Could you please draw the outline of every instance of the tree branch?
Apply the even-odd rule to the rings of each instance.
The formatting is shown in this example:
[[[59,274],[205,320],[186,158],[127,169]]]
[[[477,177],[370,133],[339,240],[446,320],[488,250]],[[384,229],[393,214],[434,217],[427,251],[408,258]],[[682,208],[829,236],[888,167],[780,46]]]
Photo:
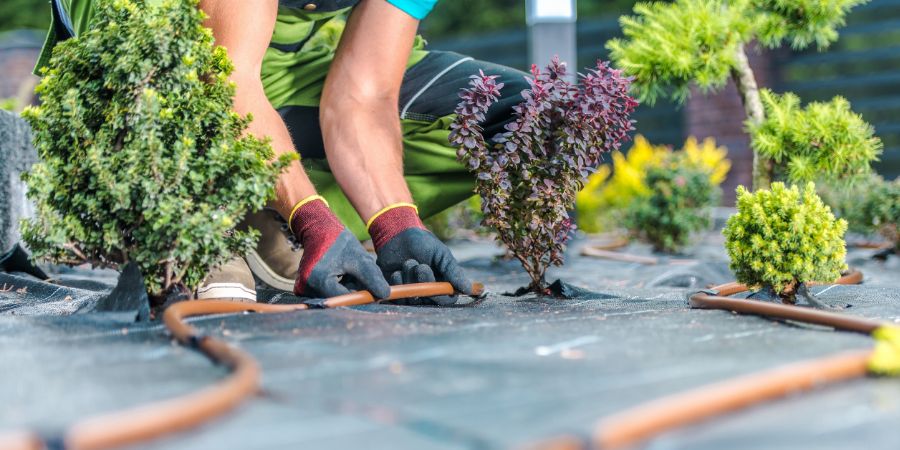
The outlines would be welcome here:
[[[735,66],[731,72],[732,78],[738,91],[748,119],[754,125],[760,125],[765,119],[765,113],[753,71],[749,64],[744,45],[739,43],[735,52]],[[774,167],[772,161],[754,151],[753,160],[753,189],[767,188],[772,180]]]

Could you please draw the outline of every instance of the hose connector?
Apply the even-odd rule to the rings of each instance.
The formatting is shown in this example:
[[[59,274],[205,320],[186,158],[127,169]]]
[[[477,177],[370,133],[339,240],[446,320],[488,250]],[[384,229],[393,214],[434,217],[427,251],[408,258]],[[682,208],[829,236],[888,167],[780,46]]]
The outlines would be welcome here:
[[[873,353],[868,363],[868,369],[870,373],[883,376],[900,376],[900,327],[892,325],[883,325],[875,330],[872,335],[876,342]]]

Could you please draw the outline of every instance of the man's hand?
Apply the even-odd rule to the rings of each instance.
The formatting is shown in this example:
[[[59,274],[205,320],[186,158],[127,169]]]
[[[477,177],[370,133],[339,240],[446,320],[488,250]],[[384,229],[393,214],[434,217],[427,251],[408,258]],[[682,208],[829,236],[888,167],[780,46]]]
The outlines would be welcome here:
[[[441,281],[449,282],[457,291],[472,295],[472,282],[465,274],[448,248],[423,226],[414,206],[410,204],[396,204],[376,215],[369,222],[369,229],[378,256],[377,263],[391,285]],[[439,305],[450,305],[456,302],[456,296],[440,296],[429,299]]]
[[[301,260],[294,289],[295,294],[308,297],[313,296],[331,297],[351,292],[342,282],[358,286],[369,291],[377,298],[383,299],[390,295],[390,288],[372,257],[363,248],[357,239],[339,220],[331,211],[321,197],[315,196],[302,201],[295,207],[290,220],[291,231],[303,246],[304,253]]]
[[[378,265],[386,278],[393,284],[440,281],[450,282],[459,292],[471,293],[472,286],[446,246],[424,228],[411,201],[412,197],[404,178],[402,133],[399,115],[399,93],[418,25],[416,19],[384,0],[361,0],[350,16],[324,86],[320,108],[320,120],[329,168],[361,218],[371,218],[368,228],[375,244]],[[438,304],[450,304],[456,301],[452,296],[430,299]]]

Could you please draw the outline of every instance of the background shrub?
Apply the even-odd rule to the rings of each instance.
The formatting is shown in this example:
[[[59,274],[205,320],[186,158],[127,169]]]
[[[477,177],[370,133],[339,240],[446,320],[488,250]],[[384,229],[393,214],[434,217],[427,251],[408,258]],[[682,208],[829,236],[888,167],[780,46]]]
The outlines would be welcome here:
[[[653,145],[642,136],[637,135],[634,144],[627,154],[617,151],[612,152],[613,167],[608,164],[603,165],[589,177],[585,187],[578,194],[576,201],[579,228],[583,231],[590,233],[613,230],[621,227],[629,207],[636,201],[650,195],[652,191],[646,180],[648,170],[662,164],[672,156],[672,150],[666,146]],[[714,139],[708,138],[699,144],[695,137],[689,137],[680,151],[676,152],[683,163],[699,168],[703,168],[713,186],[719,186],[724,180],[731,166],[726,148],[717,146]]]
[[[647,171],[645,181],[651,193],[635,200],[627,209],[625,220],[626,227],[639,237],[651,243],[656,251],[674,253],[680,250],[689,243],[692,234],[711,227],[711,209],[719,202],[721,192],[717,185],[713,183],[710,170],[702,165],[690,162],[686,153],[671,153],[661,164],[650,167]]]
[[[273,153],[267,142],[251,136],[241,137],[249,121],[232,111],[233,84],[227,78],[233,68],[222,47],[214,48],[211,31],[201,25],[205,15],[198,9],[197,0],[156,2],[118,0],[99,3],[93,30],[59,44],[37,90],[44,103],[23,113],[34,129],[34,140],[41,160],[24,179],[37,206],[38,218],[24,225],[23,236],[36,254],[70,265],[87,261],[96,266],[116,267],[129,261],[137,264],[145,275],[148,292],[159,293],[177,284],[195,288],[210,268],[225,261],[232,253],[245,251],[253,245],[254,235],[231,230],[249,208],[260,208],[273,193],[275,176],[290,158],[268,163]]]
[[[898,224],[900,224],[900,178],[888,182],[878,175],[874,174],[848,187],[842,186],[826,185],[820,186],[820,192],[824,201],[832,207],[836,214],[847,221],[849,230],[864,235],[880,234],[893,245],[895,251],[900,255],[900,235],[898,235]]]
[[[476,195],[424,220],[424,225],[442,241],[448,241],[457,238],[473,238],[490,233],[480,226],[484,216],[481,211],[481,198]]]
[[[579,229],[590,234],[620,228],[624,210],[636,199],[649,194],[650,190],[645,181],[647,168],[660,164],[669,152],[668,146],[654,146],[642,135],[637,135],[631,149],[625,154],[619,151],[612,152],[612,164],[602,164],[588,179],[584,187],[576,196],[576,209]]]

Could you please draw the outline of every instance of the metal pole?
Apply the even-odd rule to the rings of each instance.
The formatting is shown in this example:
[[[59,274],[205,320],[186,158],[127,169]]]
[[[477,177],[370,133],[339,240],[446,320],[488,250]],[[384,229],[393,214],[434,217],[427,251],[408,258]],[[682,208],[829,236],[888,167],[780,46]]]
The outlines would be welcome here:
[[[540,67],[546,66],[554,56],[559,56],[560,60],[568,64],[570,80],[575,81],[577,70],[576,18],[576,0],[526,0],[526,6],[528,30],[529,58],[530,63],[536,64]]]

